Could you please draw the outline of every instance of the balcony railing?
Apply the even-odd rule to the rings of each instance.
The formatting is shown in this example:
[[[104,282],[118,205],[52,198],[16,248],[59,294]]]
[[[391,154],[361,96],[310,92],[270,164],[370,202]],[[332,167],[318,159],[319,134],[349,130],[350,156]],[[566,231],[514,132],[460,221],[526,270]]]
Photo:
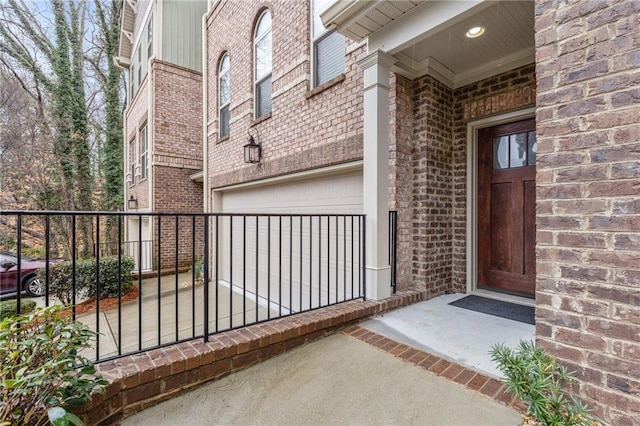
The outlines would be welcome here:
[[[76,212],[42,211],[6,211],[2,213],[14,226],[17,261],[14,285],[21,285],[27,263],[22,259],[26,228],[37,228],[45,237],[40,243],[45,265],[40,272],[45,286],[40,300],[42,305],[58,303],[51,286],[53,258],[63,258],[69,262],[73,271],[70,286],[74,298],[68,314],[99,333],[92,352],[85,355],[97,362],[197,338],[208,340],[211,335],[257,323],[366,297],[365,260],[365,217],[361,215],[259,214]],[[76,273],[83,257],[96,260],[94,276],[98,287],[105,274],[99,259],[114,257],[120,266],[127,255],[133,257],[135,278],[132,292],[124,295],[122,274],[117,274],[117,293],[111,299],[100,299],[100,287],[91,300],[82,300],[77,288]],[[23,295],[17,291],[18,306]]]

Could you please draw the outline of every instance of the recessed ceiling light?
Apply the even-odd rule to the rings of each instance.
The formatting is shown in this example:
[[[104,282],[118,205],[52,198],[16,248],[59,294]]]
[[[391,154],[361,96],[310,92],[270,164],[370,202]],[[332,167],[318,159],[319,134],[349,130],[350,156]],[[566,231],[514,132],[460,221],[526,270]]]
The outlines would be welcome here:
[[[485,28],[481,26],[477,26],[469,29],[465,34],[467,38],[475,38],[479,37],[484,34],[485,30]]]

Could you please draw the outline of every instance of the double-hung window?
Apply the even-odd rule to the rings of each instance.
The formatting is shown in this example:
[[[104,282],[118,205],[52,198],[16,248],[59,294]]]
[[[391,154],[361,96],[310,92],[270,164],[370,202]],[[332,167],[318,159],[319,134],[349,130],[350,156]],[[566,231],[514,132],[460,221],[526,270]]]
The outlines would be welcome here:
[[[129,172],[130,176],[129,181],[131,184],[135,184],[135,177],[137,160],[136,139],[134,136],[129,143],[129,158],[130,168]]]
[[[139,88],[140,85],[142,81],[143,76],[142,71],[142,47],[139,45],[137,49],[137,87]]]
[[[254,82],[255,104],[255,118],[262,117],[271,111],[272,73],[272,22],[270,12],[266,9],[260,17],[256,26],[254,37]]]
[[[336,77],[345,71],[345,40],[343,35],[333,30],[327,30],[324,26],[319,15],[335,0],[312,0],[312,13],[313,19],[312,23],[313,45],[312,49],[313,63],[314,86],[318,86]]]
[[[230,119],[230,62],[229,56],[226,52],[222,57],[219,68],[219,137],[221,138],[229,135]]]
[[[147,59],[151,59],[153,52],[153,15],[150,15],[149,20],[147,26]]]
[[[141,128],[140,133],[141,155],[140,157],[141,167],[141,179],[147,178],[148,174],[148,140],[147,123]]]

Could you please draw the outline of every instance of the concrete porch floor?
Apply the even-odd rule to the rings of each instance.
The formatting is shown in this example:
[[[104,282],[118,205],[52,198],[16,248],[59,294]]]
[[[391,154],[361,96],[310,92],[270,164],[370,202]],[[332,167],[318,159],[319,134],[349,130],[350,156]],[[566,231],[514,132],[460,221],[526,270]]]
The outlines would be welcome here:
[[[449,303],[467,296],[467,294],[450,294],[404,307],[386,314],[375,317],[360,324],[363,327],[394,340],[447,359],[464,366],[496,378],[502,376],[488,355],[493,344],[502,343],[515,348],[521,340],[535,340],[535,326],[449,305]],[[481,290],[473,293],[480,296],[533,306],[534,300]]]

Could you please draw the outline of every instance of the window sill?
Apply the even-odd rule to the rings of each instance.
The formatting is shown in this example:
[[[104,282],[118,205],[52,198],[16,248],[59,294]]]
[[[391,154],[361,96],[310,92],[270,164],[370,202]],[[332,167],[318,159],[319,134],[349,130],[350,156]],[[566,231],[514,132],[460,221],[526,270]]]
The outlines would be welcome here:
[[[230,139],[230,136],[228,135],[217,139],[215,143],[218,144],[226,141]]]
[[[306,92],[304,98],[309,99],[326,90],[340,83],[345,80],[345,74],[343,73],[336,77],[318,86],[313,89]]]
[[[271,118],[272,116],[272,112],[270,112],[266,114],[258,118],[257,118],[250,123],[250,127],[252,127],[258,124]]]

